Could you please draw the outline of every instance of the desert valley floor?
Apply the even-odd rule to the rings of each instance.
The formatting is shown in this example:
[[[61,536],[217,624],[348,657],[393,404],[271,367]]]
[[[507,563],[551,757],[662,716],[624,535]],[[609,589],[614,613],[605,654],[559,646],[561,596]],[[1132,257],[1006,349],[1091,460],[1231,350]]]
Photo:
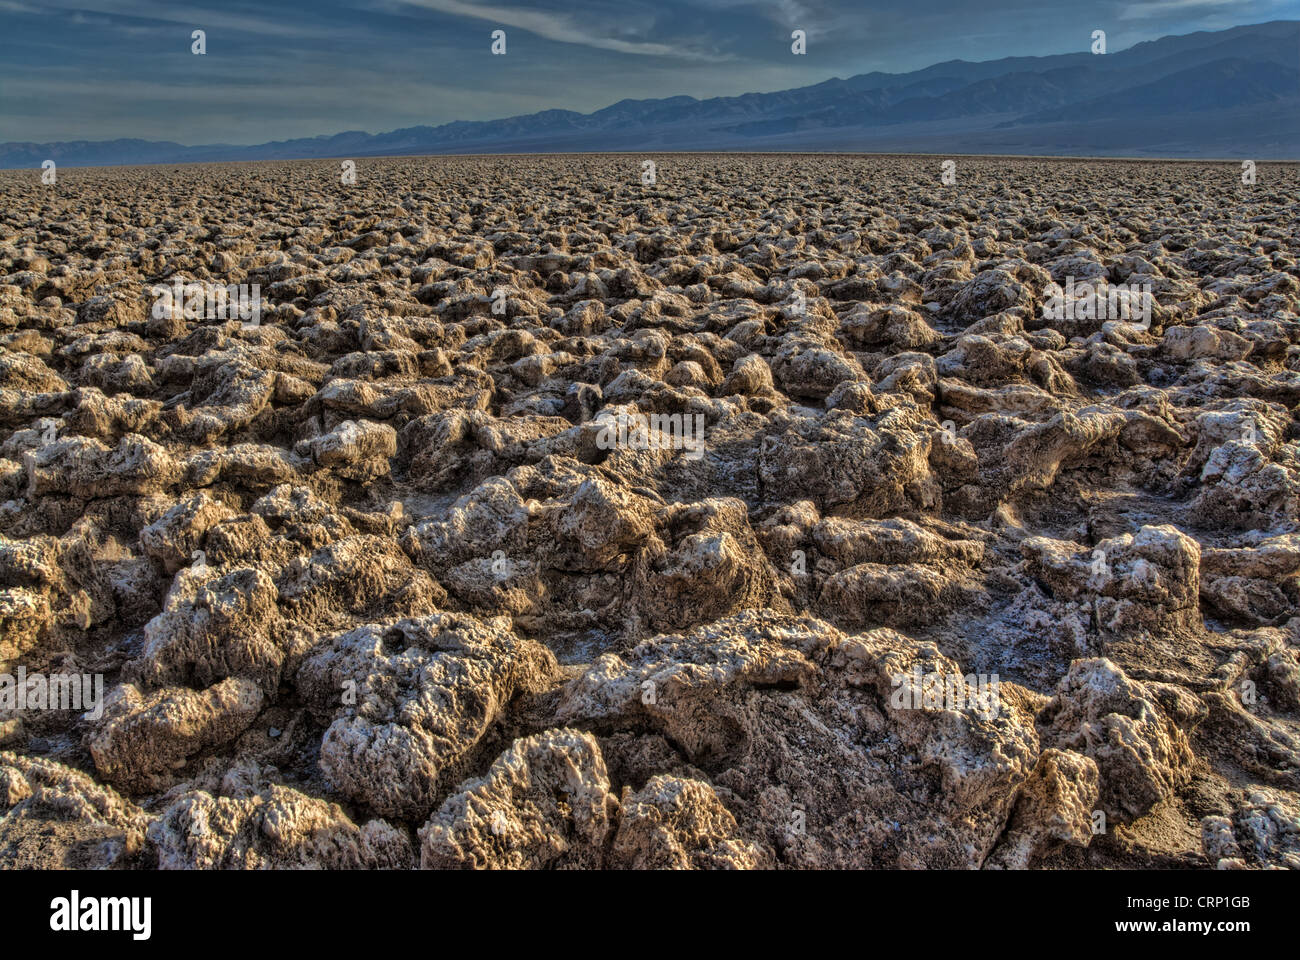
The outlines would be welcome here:
[[[149,167],[0,171],[0,867],[1009,868],[1300,867],[1300,168],[1261,162],[1248,184],[1241,164],[919,157],[667,155],[357,159],[354,184],[339,161]],[[252,321],[167,292],[244,285],[261,304]],[[102,699],[56,710],[57,677],[100,678]]]

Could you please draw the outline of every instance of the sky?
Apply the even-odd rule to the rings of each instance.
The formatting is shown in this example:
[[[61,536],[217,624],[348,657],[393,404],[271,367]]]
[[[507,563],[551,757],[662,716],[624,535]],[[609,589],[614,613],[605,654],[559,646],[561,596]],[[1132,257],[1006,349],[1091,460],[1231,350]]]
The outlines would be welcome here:
[[[1103,29],[1111,52],[1159,37],[1279,19],[1300,19],[1300,0],[709,0],[262,0],[0,0],[0,141],[58,141],[136,138],[194,144],[246,144],[359,130],[376,133],[415,125],[502,118],[555,108],[590,112],[625,98],[707,97],[782,90],[873,71],[904,72],[951,59],[980,60],[1089,51],[1093,30]],[[806,32],[806,54],[791,53],[791,31]],[[492,32],[505,30],[505,55],[492,54]],[[206,53],[193,54],[193,30],[204,30]]]

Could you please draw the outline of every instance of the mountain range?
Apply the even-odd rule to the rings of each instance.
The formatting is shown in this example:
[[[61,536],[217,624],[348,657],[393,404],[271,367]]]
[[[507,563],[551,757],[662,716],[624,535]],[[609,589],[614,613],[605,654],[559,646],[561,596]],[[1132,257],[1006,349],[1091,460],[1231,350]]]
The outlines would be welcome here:
[[[745,151],[884,152],[1300,159],[1300,20],[1274,22],[1167,37],[1108,54],[1079,53],[975,62],[955,60],[900,74],[874,72],[789,90],[700,100],[689,96],[622,101],[589,114],[559,109],[492,121],[458,121],[436,126],[416,126],[373,135],[360,131],[250,145],[192,145],[131,139],[50,143],[0,142],[0,168],[37,167],[46,159],[71,166],[475,153],[670,151]]]

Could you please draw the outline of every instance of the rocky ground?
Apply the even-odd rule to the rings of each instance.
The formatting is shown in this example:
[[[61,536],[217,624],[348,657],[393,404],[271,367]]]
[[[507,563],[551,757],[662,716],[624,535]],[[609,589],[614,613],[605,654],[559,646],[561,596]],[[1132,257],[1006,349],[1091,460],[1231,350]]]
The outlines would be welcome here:
[[[947,186],[936,158],[663,155],[648,186],[640,156],[360,160],[351,186],[333,162],[78,170],[0,172],[0,672],[103,674],[102,710],[0,710],[0,860],[6,867],[1300,867],[1300,265],[1300,172],[1264,163],[1248,186],[1237,164],[960,159]],[[1150,323],[1042,317],[1049,283],[1151,283]],[[258,326],[156,309],[152,285],[173,280],[259,285],[264,307]],[[641,413],[702,415],[703,452],[599,442],[608,417]],[[997,681],[987,702],[898,704],[899,677],[916,673]]]

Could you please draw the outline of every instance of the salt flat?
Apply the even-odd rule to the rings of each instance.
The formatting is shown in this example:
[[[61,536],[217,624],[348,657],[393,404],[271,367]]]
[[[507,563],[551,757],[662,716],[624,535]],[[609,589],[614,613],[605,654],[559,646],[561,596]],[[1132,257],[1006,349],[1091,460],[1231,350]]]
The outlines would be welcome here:
[[[7,865],[260,867],[1035,867],[1300,866],[1300,430],[1300,173],[1295,165],[899,156],[637,154],[328,161],[151,167],[0,172],[0,784],[0,859]],[[54,677],[102,676],[103,703],[57,704]]]

